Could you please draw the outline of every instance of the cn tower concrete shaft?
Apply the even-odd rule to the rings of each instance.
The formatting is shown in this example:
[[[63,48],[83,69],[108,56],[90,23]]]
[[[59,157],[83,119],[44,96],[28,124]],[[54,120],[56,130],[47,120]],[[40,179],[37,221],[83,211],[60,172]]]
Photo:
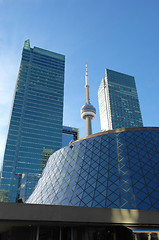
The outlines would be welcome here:
[[[86,136],[93,134],[92,133],[92,126],[91,117],[87,116],[89,117],[86,117]]]

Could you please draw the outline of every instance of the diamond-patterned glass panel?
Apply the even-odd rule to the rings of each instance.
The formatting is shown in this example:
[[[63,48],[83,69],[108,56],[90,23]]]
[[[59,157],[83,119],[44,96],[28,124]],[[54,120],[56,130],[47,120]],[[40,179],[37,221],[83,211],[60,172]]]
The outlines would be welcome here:
[[[28,203],[49,204],[76,206],[112,208],[138,209],[141,210],[159,210],[159,129],[155,128],[153,129],[143,128],[136,130],[132,128],[132,130],[117,132],[104,132],[99,135],[94,135],[90,138],[86,138],[70,144],[66,147],[59,150],[50,157],[41,177],[33,193],[27,201]]]

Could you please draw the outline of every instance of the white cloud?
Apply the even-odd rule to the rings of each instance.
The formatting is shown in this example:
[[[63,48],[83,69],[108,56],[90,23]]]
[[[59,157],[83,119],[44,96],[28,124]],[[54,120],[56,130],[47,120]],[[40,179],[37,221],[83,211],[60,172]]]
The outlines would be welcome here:
[[[15,83],[16,78],[17,66],[13,57],[10,53],[9,55],[4,54],[0,54],[0,105],[4,105],[11,101],[11,95],[13,95],[13,91]]]
[[[16,60],[16,55],[13,50],[4,48],[4,46],[0,46],[2,50],[0,53],[0,165],[1,163],[4,149],[5,145],[7,131],[9,119],[11,108],[14,91],[16,79],[17,78],[18,64]]]

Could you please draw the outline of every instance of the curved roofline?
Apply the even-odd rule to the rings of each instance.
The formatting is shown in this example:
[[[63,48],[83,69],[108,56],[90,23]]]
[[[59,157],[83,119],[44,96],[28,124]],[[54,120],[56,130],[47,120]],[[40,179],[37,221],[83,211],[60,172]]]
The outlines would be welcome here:
[[[149,130],[159,130],[159,127],[133,127],[129,128],[121,128],[105,131],[104,131],[90,135],[86,137],[79,139],[73,142],[72,143],[80,141],[86,139],[92,138],[97,136],[109,134],[114,133],[126,132],[133,131]]]

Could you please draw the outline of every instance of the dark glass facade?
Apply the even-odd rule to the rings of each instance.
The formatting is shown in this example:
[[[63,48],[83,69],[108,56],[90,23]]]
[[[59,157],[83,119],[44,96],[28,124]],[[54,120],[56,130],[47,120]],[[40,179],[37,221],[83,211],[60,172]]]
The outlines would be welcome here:
[[[91,207],[116,208],[146,210],[159,210],[159,154],[159,128],[135,128],[119,129],[95,134],[75,142],[57,151],[50,157],[36,188],[26,203],[48,204]]]
[[[2,176],[1,183],[1,189],[7,193],[9,201],[15,202],[19,194],[19,188],[22,180],[22,176],[30,174],[35,177],[35,183],[41,168],[41,155],[44,148],[53,150],[53,152],[62,147],[62,132],[63,110],[64,80],[65,58],[63,55],[52,52],[35,47],[34,48],[30,48],[29,40],[27,40],[24,45],[16,86],[10,120],[6,146],[4,155]]]
[[[138,96],[134,77],[129,75],[106,69],[106,77],[102,79],[98,92],[98,96],[100,115],[101,126],[101,130],[110,130],[118,128],[133,127],[142,127],[143,125]]]
[[[72,142],[78,140],[79,138],[79,129],[77,128],[75,128],[67,126],[63,126],[62,137],[62,147],[63,147],[67,146],[72,140]]]

